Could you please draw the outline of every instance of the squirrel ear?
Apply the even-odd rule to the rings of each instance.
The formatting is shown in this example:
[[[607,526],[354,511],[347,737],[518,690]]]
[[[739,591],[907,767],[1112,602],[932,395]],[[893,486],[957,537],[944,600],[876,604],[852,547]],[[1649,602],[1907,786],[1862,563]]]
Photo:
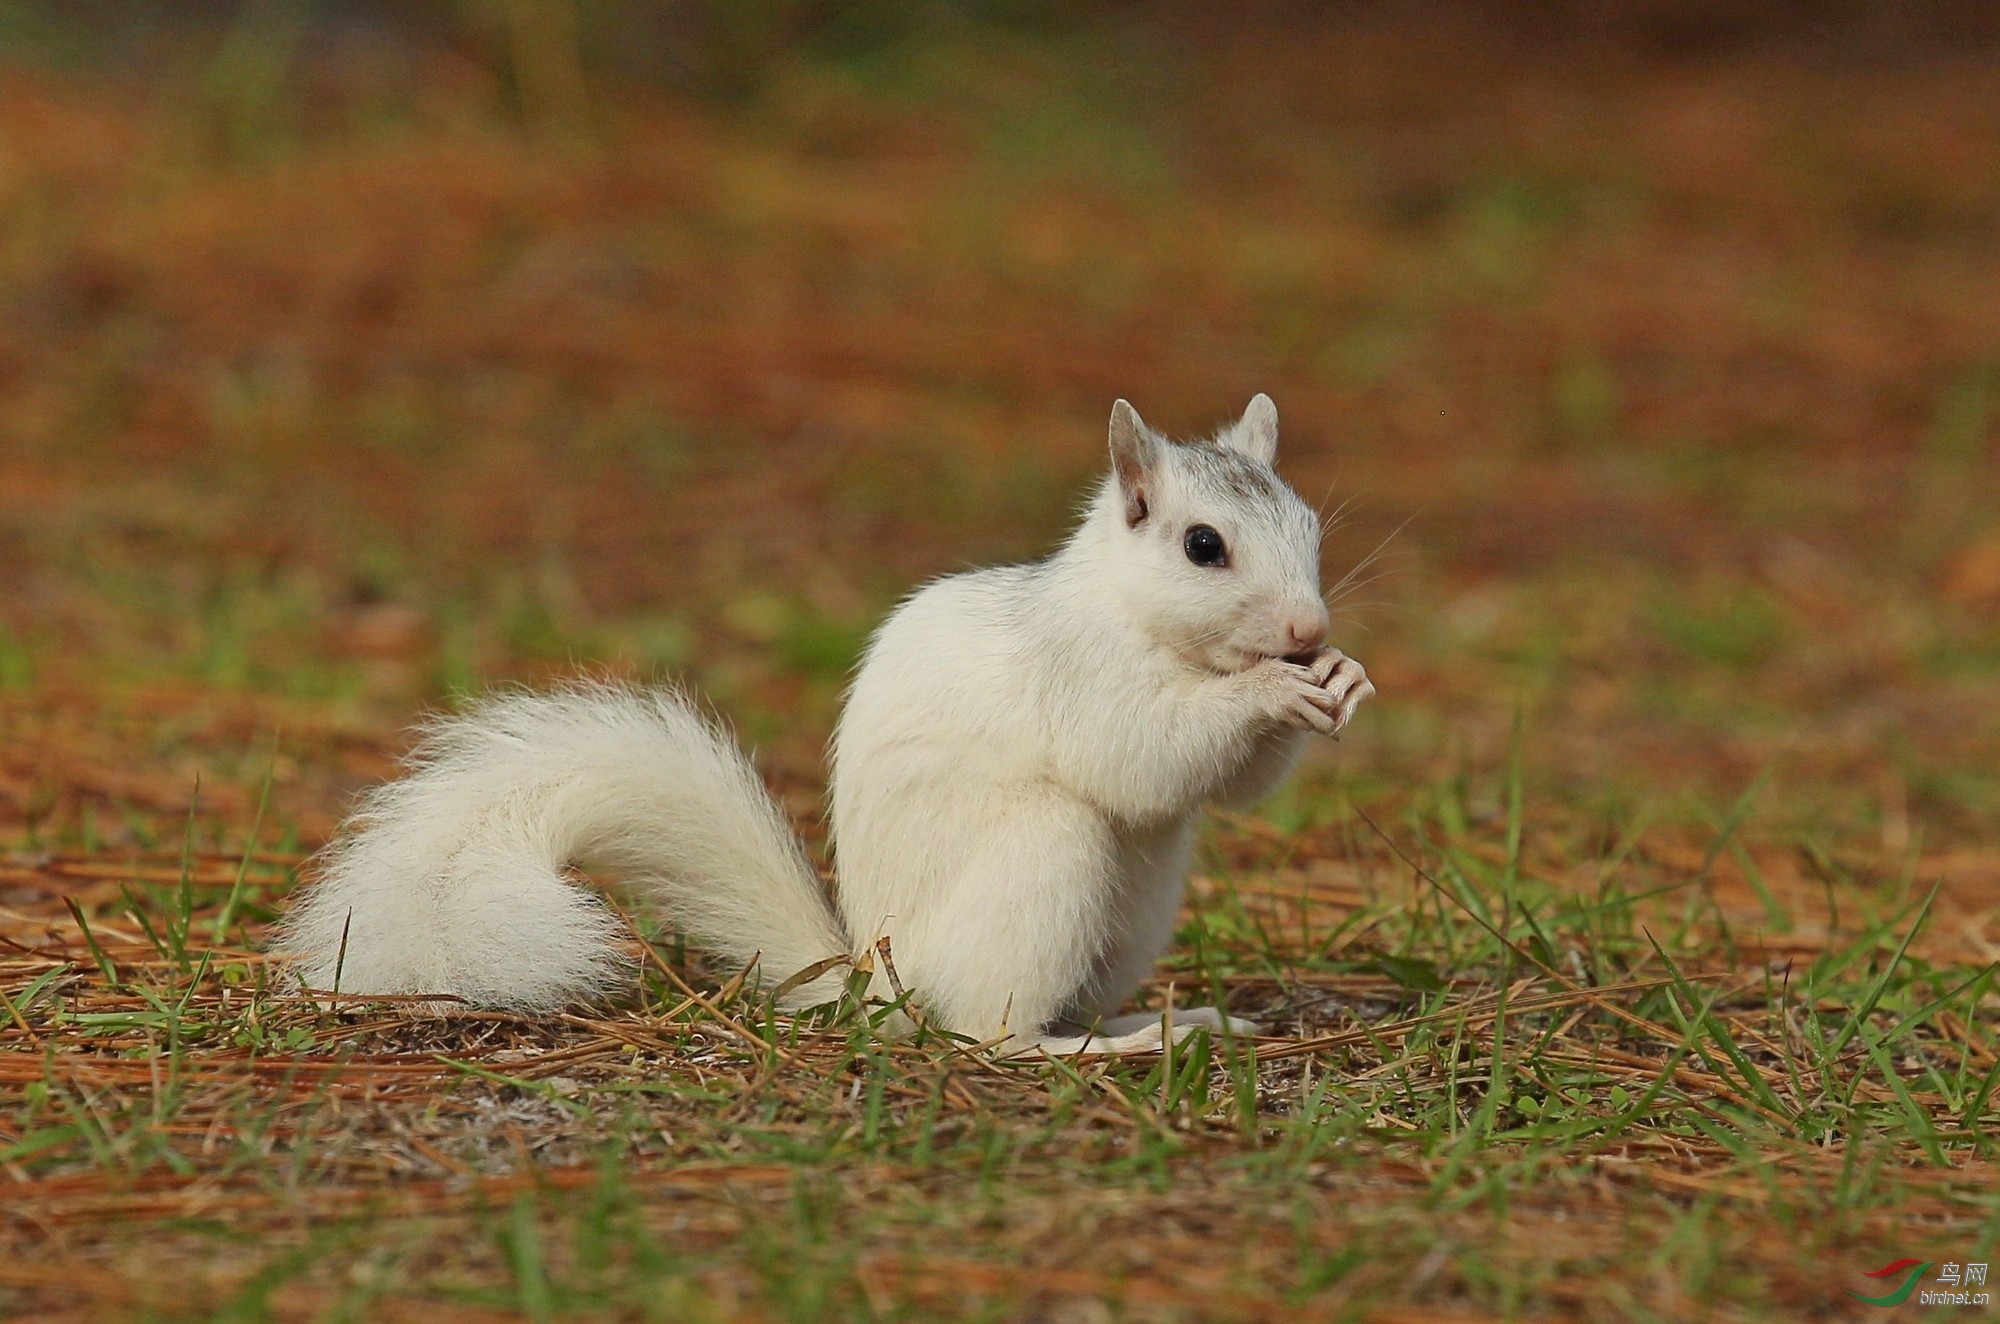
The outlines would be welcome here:
[[[1133,407],[1123,398],[1114,403],[1110,420],[1109,443],[1114,475],[1123,500],[1125,520],[1129,527],[1136,527],[1146,519],[1149,511],[1153,476],[1157,467],[1159,443]]]
[[[1278,417],[1275,405],[1268,395],[1259,392],[1249,403],[1241,419],[1219,438],[1224,445],[1263,463],[1270,464],[1275,458],[1278,436]]]

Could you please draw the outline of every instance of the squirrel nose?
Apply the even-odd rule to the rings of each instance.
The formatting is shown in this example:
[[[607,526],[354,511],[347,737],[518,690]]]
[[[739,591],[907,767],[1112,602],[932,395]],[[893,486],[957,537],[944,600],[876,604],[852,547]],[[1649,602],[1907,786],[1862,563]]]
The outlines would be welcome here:
[[[1292,654],[1300,654],[1317,651],[1325,642],[1328,634],[1328,622],[1325,612],[1312,616],[1295,617],[1289,621],[1287,628]]]

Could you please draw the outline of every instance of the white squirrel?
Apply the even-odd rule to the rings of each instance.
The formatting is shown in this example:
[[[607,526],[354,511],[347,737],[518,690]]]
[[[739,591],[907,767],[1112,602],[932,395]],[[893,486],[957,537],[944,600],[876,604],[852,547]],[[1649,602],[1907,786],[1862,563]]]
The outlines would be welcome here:
[[[1203,806],[1255,802],[1285,778],[1310,731],[1335,736],[1374,689],[1360,664],[1325,645],[1329,621],[1318,580],[1319,518],[1274,472],[1277,409],[1263,394],[1211,441],[1175,442],[1154,433],[1122,399],[1110,415],[1111,469],[1072,536],[1045,561],[945,576],[910,596],[873,636],[833,739],[831,802],[838,903],[830,902],[791,827],[743,755],[678,689],[578,683],[552,693],[506,693],[429,724],[402,777],[363,799],[280,932],[276,947],[308,988],[371,995],[449,994],[470,1005],[542,1012],[611,992],[632,979],[621,919],[569,871],[578,866],[619,879],[710,955],[755,972],[789,1010],[831,1001],[845,987],[846,963],[785,989],[786,979],[836,957],[869,960],[883,936],[900,982],[929,1023],[992,1045],[1000,1054],[1145,1051],[1198,1026],[1256,1031],[1210,1007],[1116,1017],[1171,938]],[[892,992],[877,960],[870,995]]]

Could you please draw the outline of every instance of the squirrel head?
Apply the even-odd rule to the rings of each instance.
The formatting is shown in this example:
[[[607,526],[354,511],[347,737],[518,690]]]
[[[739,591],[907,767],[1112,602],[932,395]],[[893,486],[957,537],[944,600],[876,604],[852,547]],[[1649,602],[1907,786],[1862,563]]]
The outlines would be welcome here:
[[[1329,619],[1319,586],[1320,521],[1314,511],[1274,472],[1278,417],[1270,397],[1259,393],[1238,420],[1207,440],[1174,442],[1150,429],[1126,400],[1114,404],[1110,425],[1111,472],[1085,525],[1101,547],[1111,587],[1147,633],[1197,666],[1223,673],[1240,671],[1271,657],[1309,657],[1325,644]]]

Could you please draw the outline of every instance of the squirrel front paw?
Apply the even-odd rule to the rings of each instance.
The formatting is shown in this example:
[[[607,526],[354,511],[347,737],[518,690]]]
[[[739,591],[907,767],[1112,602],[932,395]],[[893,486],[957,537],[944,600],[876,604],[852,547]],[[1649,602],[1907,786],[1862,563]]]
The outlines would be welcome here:
[[[1360,663],[1330,648],[1305,665],[1274,657],[1258,664],[1250,674],[1267,704],[1270,717],[1298,728],[1335,737],[1347,723],[1360,703],[1375,692]]]
[[[1339,730],[1339,700],[1328,691],[1314,673],[1313,667],[1278,658],[1270,658],[1257,664],[1245,677],[1255,688],[1259,703],[1267,717],[1281,723],[1331,736]]]
[[[1346,726],[1361,703],[1375,693],[1375,688],[1368,679],[1363,664],[1330,647],[1315,658],[1308,668],[1322,690],[1334,703],[1335,724],[1333,735]]]

